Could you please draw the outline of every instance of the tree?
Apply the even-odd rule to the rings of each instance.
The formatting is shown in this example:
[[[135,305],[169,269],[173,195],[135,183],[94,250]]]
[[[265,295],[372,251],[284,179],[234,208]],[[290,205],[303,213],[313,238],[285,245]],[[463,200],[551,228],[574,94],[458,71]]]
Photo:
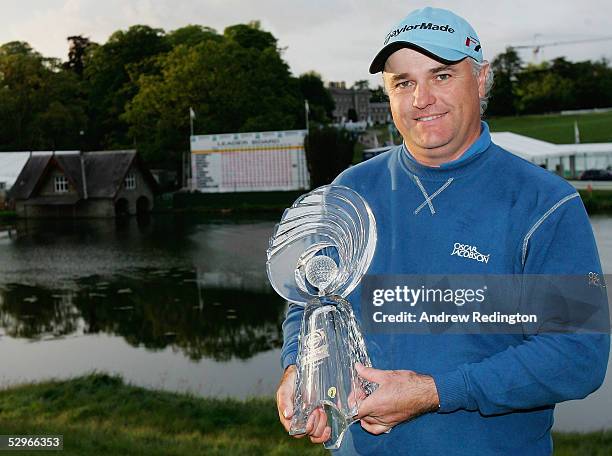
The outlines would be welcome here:
[[[31,48],[27,42],[10,42],[0,46],[0,141],[4,150],[29,150],[32,142],[32,136],[29,126],[35,112],[41,109],[44,99],[41,95],[40,89],[45,76],[45,69],[42,56]]]
[[[3,44],[0,48],[0,55],[7,56],[14,56],[18,55],[27,56],[35,56],[41,58],[43,57],[40,54],[32,49],[30,45],[26,42],[20,41],[14,41]]]
[[[61,63],[57,60],[56,67],[57,71],[50,71],[47,75],[44,86],[42,90],[47,100],[42,109],[33,116],[31,129],[33,136],[32,149],[70,150],[81,149],[82,145],[81,131],[85,129],[87,121],[85,97],[81,89],[81,82],[75,73],[68,71],[60,71]]]
[[[85,123],[85,113],[82,94],[77,76],[71,72],[62,71],[62,65],[58,60],[45,58],[35,51],[26,42],[10,42],[0,47],[0,147],[5,150],[72,149],[79,147],[79,133]]]
[[[190,47],[194,46],[208,40],[214,40],[219,41],[223,38],[217,33],[215,29],[198,25],[188,25],[170,32],[166,35],[169,43],[172,47],[183,45]]]
[[[253,43],[273,42],[267,38],[269,33],[248,27],[231,26],[231,32],[225,31],[222,40],[210,39],[192,47],[179,46],[157,60],[160,67],[159,74],[142,74],[137,81],[138,92],[129,103],[123,118],[130,127],[130,133],[146,158],[160,164],[179,163],[181,154],[189,148],[189,107],[196,111],[195,129],[198,134],[301,128],[299,121],[303,108],[298,81],[290,75],[289,69],[275,46],[260,46]],[[253,38],[246,48],[241,45],[243,33]]]
[[[355,138],[348,130],[331,127],[317,128],[311,129],[305,141],[306,156],[311,180],[311,186],[314,188],[331,183],[335,177],[352,163],[354,147],[356,142]]]
[[[63,68],[74,71],[80,78],[83,74],[85,63],[84,63],[86,54],[89,48],[94,44],[87,38],[80,35],[72,36],[67,38],[70,44],[69,46],[68,61],[63,64]]]
[[[611,81],[612,83],[612,69],[609,68],[607,61],[603,60],[594,62],[589,61],[575,62],[569,62],[563,56],[555,59],[551,62],[549,70],[553,73],[562,78],[572,81],[571,104],[563,109],[580,109],[598,107],[608,107],[612,102],[612,94],[608,88]]]
[[[330,93],[324,85],[321,76],[317,73],[313,71],[300,75],[298,79],[301,93],[303,98],[308,100],[310,111],[310,121],[317,122],[323,124],[329,123],[333,116],[335,104]]]
[[[357,90],[369,90],[369,81],[367,80],[358,80],[353,84],[352,89]]]
[[[571,62],[563,57],[558,57],[549,62],[523,67],[523,63],[514,49],[508,47],[505,52],[497,56],[492,63],[495,76],[488,113],[495,115],[505,115],[542,113],[573,109],[584,109],[610,106],[612,102],[612,71],[606,60],[596,61]]]
[[[87,59],[84,72],[88,97],[89,126],[86,130],[86,141],[90,149],[133,147],[133,140],[128,135],[128,126],[122,119],[126,104],[137,94],[137,81],[141,75],[155,74],[159,72],[157,57],[169,51],[170,47],[163,30],[141,25],[134,25],[127,30],[114,32],[106,43],[96,48]]]
[[[516,106],[519,114],[545,113],[550,112],[559,111],[573,104],[573,82],[570,80],[552,71],[549,63],[545,62],[539,65],[530,65],[520,74],[516,89],[516,93],[518,100]]]
[[[517,113],[516,100],[516,85],[518,77],[522,70],[522,62],[515,49],[511,47],[507,47],[504,53],[498,55],[490,65],[494,73],[494,84],[491,90],[490,96],[491,100],[487,109],[487,114],[492,115],[513,115]]]
[[[370,90],[371,93],[370,102],[386,102],[390,101],[384,89],[381,85],[378,85],[376,89],[374,89]]]
[[[247,49],[252,48],[262,51],[269,48],[277,50],[277,40],[272,34],[261,29],[260,22],[258,21],[252,21],[247,24],[239,24],[227,27],[224,31],[224,36],[233,41],[243,48]]]
[[[519,55],[513,47],[507,47],[505,51],[497,56],[495,58],[492,63],[492,67],[496,73],[501,72],[507,74],[513,81],[523,69],[523,63]]]

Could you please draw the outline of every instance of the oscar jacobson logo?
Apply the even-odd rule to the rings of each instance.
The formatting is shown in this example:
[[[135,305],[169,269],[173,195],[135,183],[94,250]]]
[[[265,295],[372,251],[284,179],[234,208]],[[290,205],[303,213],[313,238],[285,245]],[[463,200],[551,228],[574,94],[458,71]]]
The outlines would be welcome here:
[[[451,256],[455,255],[459,257],[463,257],[484,263],[488,263],[491,254],[483,254],[478,251],[476,246],[472,246],[467,244],[462,244],[457,242],[453,244],[453,249],[451,253]]]

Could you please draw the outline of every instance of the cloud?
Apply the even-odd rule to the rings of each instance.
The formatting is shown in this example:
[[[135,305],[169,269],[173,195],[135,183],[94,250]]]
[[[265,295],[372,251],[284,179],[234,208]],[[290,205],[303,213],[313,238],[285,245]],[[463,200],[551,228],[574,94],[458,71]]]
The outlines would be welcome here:
[[[355,80],[367,79],[378,85],[378,77],[367,74],[370,61],[377,51],[387,30],[406,15],[410,9],[430,5],[449,8],[468,18],[480,35],[486,57],[491,59],[509,44],[528,44],[538,42],[564,41],[612,35],[609,25],[612,14],[612,2],[601,0],[584,0],[580,2],[561,2],[550,0],[530,1],[526,0],[498,1],[493,5],[474,0],[436,1],[424,2],[348,0],[283,0],[183,0],[179,1],[159,0],[25,0],[4,6],[0,21],[0,42],[15,40],[27,41],[43,55],[66,58],[68,46],[66,38],[71,35],[82,34],[98,42],[105,42],[113,32],[139,23],[170,30],[189,24],[199,24],[212,27],[221,32],[226,26],[260,19],[263,28],[273,33],[286,50],[284,55],[295,75],[311,70],[319,71],[326,80],[345,80],[350,83]],[[572,60],[597,59],[603,56],[612,57],[612,41],[542,48],[545,59],[565,55]],[[523,59],[532,59],[528,49],[522,53]]]

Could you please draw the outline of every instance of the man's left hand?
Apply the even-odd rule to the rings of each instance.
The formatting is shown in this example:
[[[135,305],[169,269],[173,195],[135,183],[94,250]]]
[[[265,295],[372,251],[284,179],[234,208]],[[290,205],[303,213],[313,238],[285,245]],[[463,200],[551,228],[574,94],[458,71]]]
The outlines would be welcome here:
[[[362,427],[367,431],[376,435],[388,432],[399,423],[412,419],[420,415],[437,410],[439,406],[439,399],[435,383],[432,377],[407,370],[381,370],[363,366],[357,362],[356,367],[358,373],[362,378],[379,384],[379,388],[359,405],[359,412],[356,418],[360,420]]]

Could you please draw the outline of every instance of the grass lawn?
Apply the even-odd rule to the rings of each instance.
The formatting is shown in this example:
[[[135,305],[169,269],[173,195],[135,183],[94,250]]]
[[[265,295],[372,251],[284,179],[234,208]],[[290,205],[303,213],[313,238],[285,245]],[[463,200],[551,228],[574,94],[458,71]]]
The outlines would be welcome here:
[[[581,143],[612,142],[612,112],[606,113],[599,113],[563,116],[559,115],[538,115],[515,117],[505,117],[486,119],[492,132],[509,131],[557,144],[574,143],[574,121],[578,121]]]
[[[64,455],[197,455],[264,455],[325,455],[321,445],[312,445],[309,441],[289,438],[280,425],[271,399],[256,399],[245,401],[204,399],[187,395],[153,391],[127,385],[119,378],[101,374],[96,374],[63,381],[53,381],[15,387],[0,392],[0,428],[3,434],[61,434],[64,438]],[[23,451],[19,454],[41,454]]]
[[[252,399],[247,401],[207,399],[182,394],[154,391],[127,385],[119,378],[101,374],[94,374],[64,381],[55,381],[12,387],[0,392],[0,428],[3,434],[61,434],[65,437],[63,454],[70,455],[191,455],[196,454],[217,455],[327,455],[321,445],[314,445],[305,439],[289,438],[278,422],[273,399]],[[612,431],[590,434],[567,434],[555,435],[556,455],[612,455]],[[23,451],[19,454],[41,454]]]
[[[537,115],[489,118],[485,119],[488,123],[492,132],[508,131],[546,141],[559,144],[574,143],[574,121],[578,121],[581,143],[612,142],[612,112],[575,115]],[[381,146],[389,138],[387,127],[377,125],[369,129],[369,131],[376,132]],[[397,135],[394,139],[396,144],[401,143],[401,138]]]
[[[609,456],[612,452],[612,431],[605,431],[588,434],[572,433],[555,433],[553,437],[555,449],[553,454],[556,456]]]
[[[604,190],[594,190],[590,192],[587,190],[580,190],[579,193],[582,199],[586,209],[589,214],[604,213],[612,213],[612,191]]]

